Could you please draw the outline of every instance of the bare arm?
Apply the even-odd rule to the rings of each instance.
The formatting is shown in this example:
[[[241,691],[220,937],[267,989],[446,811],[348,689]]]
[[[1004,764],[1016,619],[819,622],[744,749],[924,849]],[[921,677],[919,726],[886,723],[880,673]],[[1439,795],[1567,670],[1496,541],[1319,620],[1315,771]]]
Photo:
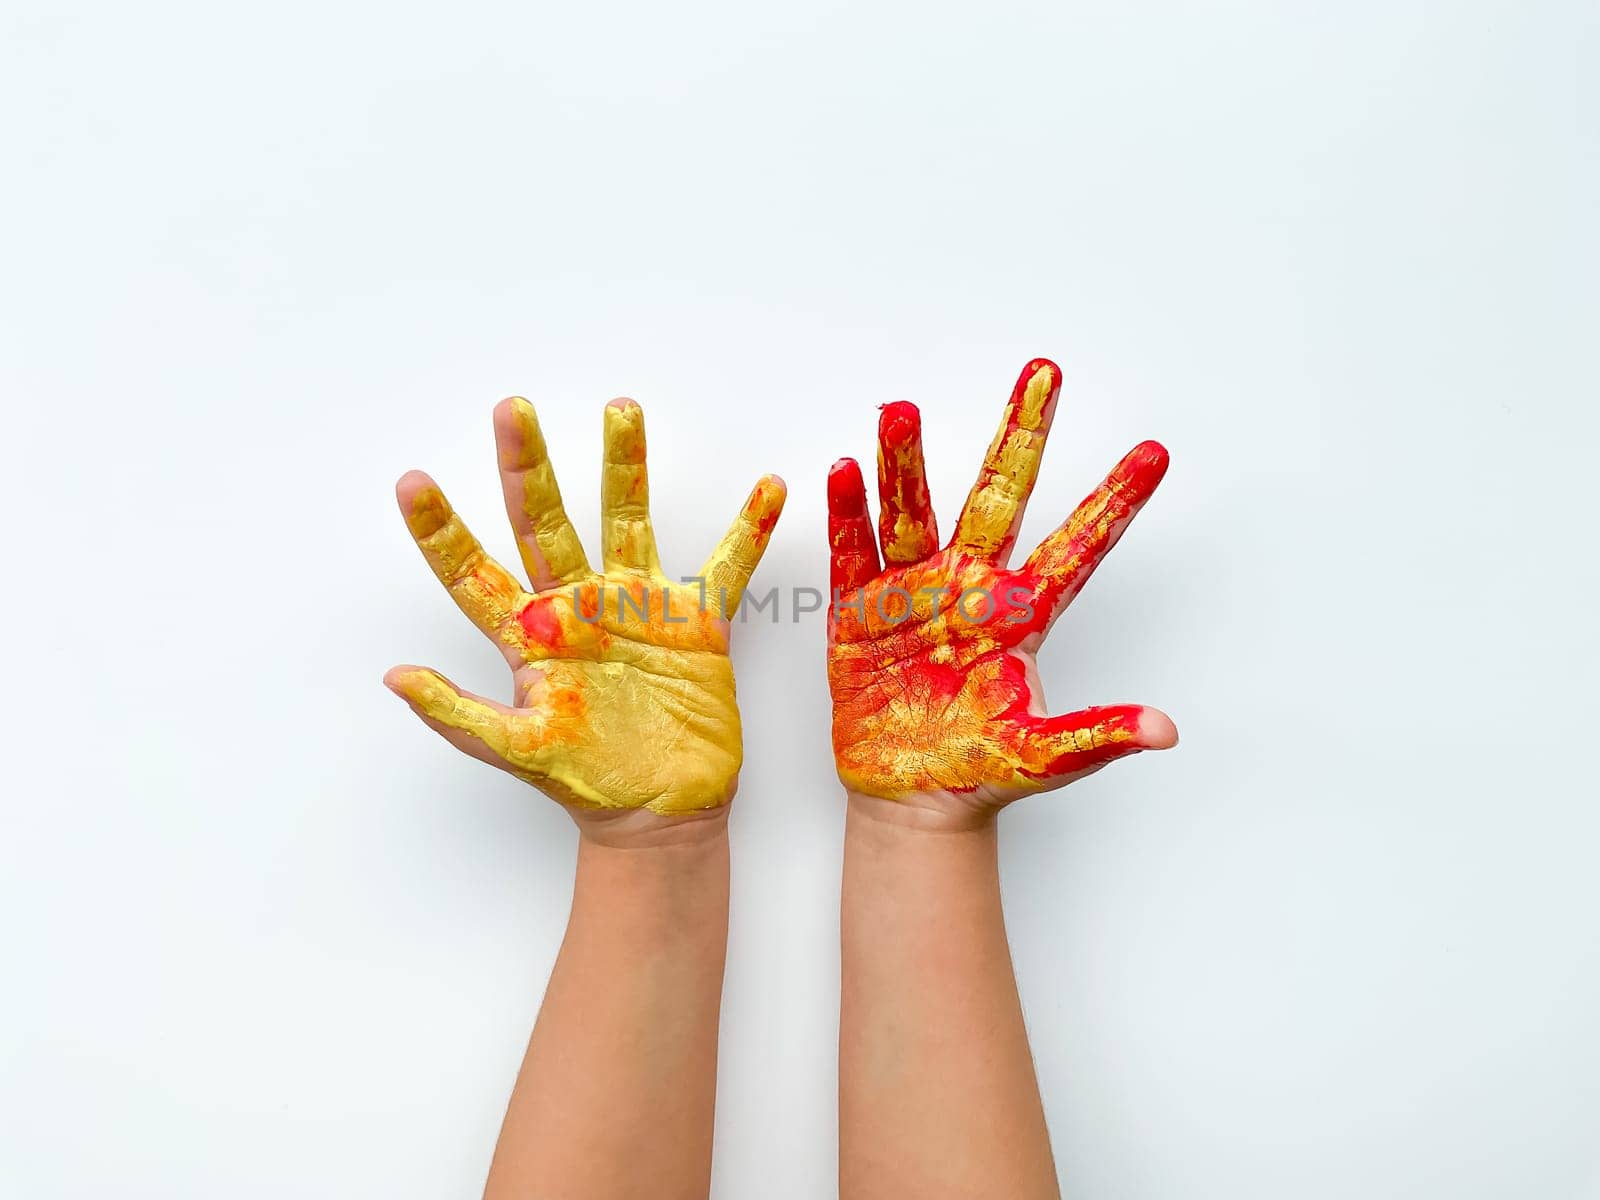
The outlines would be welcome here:
[[[962,828],[931,827],[888,810],[885,801],[854,797],[847,814],[842,903],[842,979],[840,1047],[840,1148],[842,1197],[1002,1196],[1018,1200],[1057,1195],[1053,1161],[1006,939],[999,887],[995,825],[991,820]]]
[[[714,818],[695,822],[642,845],[609,845],[585,835],[580,840],[573,904],[565,937],[509,1105],[485,1191],[486,1200],[553,1196],[569,1199],[633,1197],[666,1200],[707,1196],[710,1178],[719,1012],[727,931],[729,862],[725,807]]]
[[[661,568],[650,520],[642,411],[632,401],[614,400],[605,409],[601,568],[593,569],[565,512],[533,406],[515,397],[496,408],[495,426],[506,505],[532,591],[485,552],[429,476],[411,471],[396,485],[399,507],[427,563],[465,614],[501,649],[514,675],[511,705],[467,693],[426,667],[395,667],[384,681],[422,720],[458,748],[537,787],[566,808],[581,830],[574,896],[565,938],[512,1095],[488,1179],[486,1196],[559,1200],[630,1197],[666,1200],[707,1195],[710,1174],[718,1022],[728,920],[727,816],[742,760],[742,737],[728,652],[729,622],[781,510],[785,488],[775,476],[762,479],[700,572],[705,587],[676,587]]]
[[[1007,566],[1059,395],[1060,370],[1045,359],[1025,366],[950,541],[941,547],[925,480],[919,412],[906,401],[884,406],[879,422],[879,521],[873,529],[859,465],[841,459],[828,478],[833,605],[830,611],[828,663],[836,766],[848,796],[843,892],[840,1063],[840,1175],[842,1200],[1000,1196],[1021,1200],[1057,1195],[1053,1160],[1006,940],[999,888],[995,820],[1000,808],[1022,796],[1062,786],[1130,753],[1174,745],[1177,733],[1164,713],[1137,705],[1115,705],[1050,716],[1041,696],[1034,657],[1050,625],[1078,592],[1158,484],[1167,465],[1166,451],[1152,441],[1138,445],[1017,570]]]

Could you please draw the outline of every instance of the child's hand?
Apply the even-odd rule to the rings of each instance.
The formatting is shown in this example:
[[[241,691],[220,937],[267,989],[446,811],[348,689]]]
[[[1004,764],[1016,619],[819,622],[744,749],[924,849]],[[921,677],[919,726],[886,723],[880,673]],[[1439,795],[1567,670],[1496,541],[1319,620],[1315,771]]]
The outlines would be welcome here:
[[[487,555],[427,474],[410,471],[397,485],[397,498],[409,528],[430,566],[467,617],[500,646],[514,672],[515,702],[511,707],[461,691],[433,670],[411,666],[394,667],[384,680],[429,725],[465,752],[524,779],[573,810],[641,810],[670,815],[718,808],[733,798],[742,756],[741,733],[728,647],[729,622],[781,511],[786,491],[780,478],[768,475],[757,484],[736,521],[700,572],[706,585],[671,583],[660,568],[649,516],[643,413],[631,400],[612,401],[605,409],[602,571],[594,572],[565,513],[533,407],[516,397],[496,407],[495,427],[507,507],[533,591]]]
[[[1034,659],[1049,625],[1075,596],[1159,483],[1167,466],[1167,452],[1155,441],[1139,444],[1017,571],[1006,565],[1033,484],[1059,393],[1060,369],[1042,358],[1024,368],[950,543],[940,550],[924,473],[919,410],[902,401],[881,410],[878,457],[881,509],[876,538],[869,518],[860,467],[848,458],[834,464],[828,481],[834,605],[830,611],[828,671],[834,705],[833,742],[839,776],[851,794],[901,802],[914,821],[979,820],[1023,794],[1059,787],[1125,754],[1175,745],[1177,731],[1163,712],[1124,704],[1047,717]]]

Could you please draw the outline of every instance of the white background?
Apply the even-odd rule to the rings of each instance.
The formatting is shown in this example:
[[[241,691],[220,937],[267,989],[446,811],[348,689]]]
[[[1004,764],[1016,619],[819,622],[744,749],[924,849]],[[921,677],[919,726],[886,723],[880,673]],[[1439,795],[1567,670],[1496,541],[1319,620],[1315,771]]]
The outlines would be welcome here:
[[[1080,1198],[1600,1197],[1600,829],[1593,778],[1596,372],[1597,20],[1591,5],[1505,3],[1067,7],[690,6],[8,5],[0,63],[6,638],[4,830],[0,832],[0,1192],[9,1197],[473,1197],[566,915],[575,833],[553,803],[449,749],[378,684],[393,662],[427,662],[480,692],[507,693],[498,655],[456,612],[408,542],[389,487],[406,467],[431,469],[493,549],[514,560],[498,493],[488,411],[509,392],[536,401],[571,509],[593,536],[602,402],[629,393],[647,409],[656,520],[668,568],[695,568],[759,472],[785,474],[793,494],[758,584],[824,584],[823,471],[841,453],[870,458],[877,404],[908,397],[923,406],[935,503],[948,530],[1019,366],[1039,353],[1064,363],[1066,393],[1022,542],[1039,539],[1132,443],[1157,436],[1173,453],[1166,485],[1050,640],[1042,665],[1052,707],[1140,700],[1173,713],[1184,739],[1002,818],[1007,915],[1063,1181]],[[829,761],[821,618],[738,629],[735,652],[746,729],[718,1110],[716,1195],[815,1198],[833,1191],[840,794]]]

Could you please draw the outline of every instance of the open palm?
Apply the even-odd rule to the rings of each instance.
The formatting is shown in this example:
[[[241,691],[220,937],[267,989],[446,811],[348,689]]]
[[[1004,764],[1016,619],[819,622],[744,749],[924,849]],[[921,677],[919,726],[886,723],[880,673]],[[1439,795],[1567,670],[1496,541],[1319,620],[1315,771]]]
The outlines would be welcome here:
[[[422,719],[462,750],[534,784],[557,800],[576,809],[643,810],[670,816],[718,807],[732,798],[742,757],[741,732],[728,647],[729,623],[783,506],[784,484],[774,476],[763,477],[701,572],[704,586],[674,584],[661,571],[650,521],[642,410],[632,401],[613,401],[605,409],[605,460],[602,493],[603,570],[592,570],[564,509],[533,407],[514,397],[496,408],[495,425],[507,508],[533,590],[529,590],[484,551],[428,475],[411,471],[397,483],[397,499],[413,538],[462,611],[501,648],[514,673],[514,703],[509,706],[461,691],[436,672],[416,666],[395,667],[384,680]]]
[[[1165,450],[1154,441],[1139,444],[1016,571],[1007,566],[1059,396],[1060,368],[1041,358],[1024,368],[950,542],[941,548],[925,479],[919,410],[907,401],[888,405],[881,411],[878,452],[880,517],[874,532],[859,464],[844,458],[829,471],[829,522],[834,603],[830,610],[828,673],[834,705],[833,740],[839,777],[853,794],[972,810],[995,808],[1028,793],[1058,787],[1128,753],[1174,745],[1177,731],[1159,710],[1136,705],[1098,707],[1056,716],[1046,715],[1034,658],[1048,628],[1084,584],[1159,483],[1168,463]]]

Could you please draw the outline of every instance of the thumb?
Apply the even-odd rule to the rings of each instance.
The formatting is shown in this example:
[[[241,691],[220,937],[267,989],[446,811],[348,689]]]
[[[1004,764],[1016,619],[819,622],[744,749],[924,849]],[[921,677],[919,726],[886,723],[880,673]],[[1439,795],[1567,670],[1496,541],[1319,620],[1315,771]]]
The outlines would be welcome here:
[[[1177,731],[1172,721],[1158,709],[1137,705],[1114,705],[1086,709],[1057,716],[1032,719],[1023,739],[1025,773],[1039,780],[1046,790],[1063,785],[1114,760],[1144,750],[1165,750],[1177,744]]]
[[[509,747],[512,710],[501,704],[459,689],[443,676],[427,668],[409,665],[393,667],[384,677],[384,685],[404,700],[420,719],[459,749],[481,760],[504,769],[511,769],[505,755]]]

